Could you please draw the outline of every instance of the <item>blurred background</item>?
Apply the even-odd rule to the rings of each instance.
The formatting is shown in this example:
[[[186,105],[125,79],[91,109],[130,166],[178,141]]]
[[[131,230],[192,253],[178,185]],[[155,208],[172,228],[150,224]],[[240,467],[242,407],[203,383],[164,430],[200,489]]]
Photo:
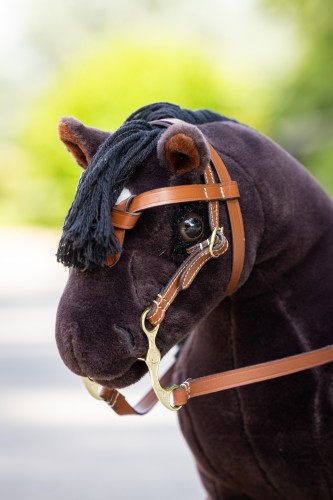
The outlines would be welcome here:
[[[108,407],[89,399],[77,378],[68,372],[58,357],[54,339],[54,322],[57,303],[66,281],[67,271],[55,262],[55,254],[63,220],[73,198],[80,171],[57,139],[56,125],[61,116],[73,115],[88,125],[109,130],[117,129],[130,113],[142,105],[159,101],[169,101],[190,109],[208,108],[244,122],[276,140],[309,169],[329,194],[333,193],[333,2],[329,0],[158,0],[61,0],[47,2],[40,0],[0,0],[0,330],[0,497],[5,500],[91,499],[101,495],[116,499],[190,498],[194,500],[205,498],[192,459],[180,434],[175,416],[159,408],[148,417],[122,419],[112,414]]]

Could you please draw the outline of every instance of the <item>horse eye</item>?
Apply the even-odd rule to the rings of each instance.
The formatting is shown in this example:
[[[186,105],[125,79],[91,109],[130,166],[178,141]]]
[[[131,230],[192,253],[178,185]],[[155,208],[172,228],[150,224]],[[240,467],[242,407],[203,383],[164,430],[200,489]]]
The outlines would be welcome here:
[[[202,218],[198,215],[193,213],[189,213],[180,223],[179,226],[179,230],[181,235],[184,240],[189,242],[193,242],[199,239],[203,232],[203,222]]]

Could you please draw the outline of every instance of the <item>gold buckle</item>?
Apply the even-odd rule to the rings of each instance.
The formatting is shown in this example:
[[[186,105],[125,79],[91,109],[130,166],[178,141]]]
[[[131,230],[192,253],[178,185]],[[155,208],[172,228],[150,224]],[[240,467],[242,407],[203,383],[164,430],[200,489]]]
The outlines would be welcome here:
[[[182,406],[173,406],[170,400],[173,391],[181,386],[176,385],[166,388],[164,388],[160,385],[158,372],[161,359],[161,354],[155,343],[156,336],[159,329],[159,324],[148,330],[145,323],[148,314],[151,310],[151,308],[147,308],[143,313],[141,317],[141,328],[147,337],[149,346],[146,356],[144,360],[147,365],[149,372],[153,389],[160,402],[168,409],[172,411],[178,411]]]
[[[217,258],[220,256],[215,254],[214,255],[214,250],[213,248],[216,242],[216,239],[217,233],[222,233],[223,235],[223,227],[215,227],[212,233],[210,238],[209,249],[210,254],[213,258]]]

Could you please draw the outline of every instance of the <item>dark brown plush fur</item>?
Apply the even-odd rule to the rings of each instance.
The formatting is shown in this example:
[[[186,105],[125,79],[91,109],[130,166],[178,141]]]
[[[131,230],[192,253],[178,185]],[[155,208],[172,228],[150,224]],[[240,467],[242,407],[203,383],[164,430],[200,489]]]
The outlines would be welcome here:
[[[164,354],[177,342],[188,337],[177,363],[175,382],[294,354],[333,343],[332,299],[333,295],[333,205],[330,199],[301,165],[269,139],[238,123],[216,122],[198,127],[224,160],[233,180],[239,183],[246,238],[245,264],[238,288],[231,297],[223,300],[231,269],[231,251],[207,263],[188,290],[180,294],[170,308],[157,336],[158,346]],[[195,457],[204,484],[211,499],[306,500],[333,498],[333,367],[329,365],[286,377],[191,400],[179,413],[182,431]],[[74,373],[91,377],[109,386],[123,387],[135,382],[145,371],[144,363],[135,360],[145,354],[147,343],[140,329],[139,321],[141,314],[167,282],[179,263],[172,258],[172,218],[175,207],[169,206],[146,211],[132,231],[128,231],[121,260],[114,268],[83,272],[73,269],[59,305],[56,328],[59,351],[65,363]],[[154,188],[189,182],[188,175],[175,176],[157,160],[154,152],[133,176],[127,187],[135,194]],[[221,217],[227,238],[231,243],[229,221],[224,204],[221,204]],[[195,170],[190,182],[199,182]]]
[[[182,123],[176,123],[169,127],[159,140],[157,147],[157,155],[161,165],[171,169],[174,174],[178,176],[191,171],[197,169],[202,173],[210,159],[209,147],[206,140],[200,130],[195,126]]]

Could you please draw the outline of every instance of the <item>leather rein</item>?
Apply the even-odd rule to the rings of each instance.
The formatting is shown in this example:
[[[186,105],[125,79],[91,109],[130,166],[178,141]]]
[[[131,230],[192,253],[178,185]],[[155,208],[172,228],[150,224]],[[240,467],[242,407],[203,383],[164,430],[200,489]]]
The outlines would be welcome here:
[[[237,182],[232,181],[224,163],[213,147],[209,144],[211,159],[204,171],[204,184],[199,184],[161,188],[145,192],[139,195],[130,197],[114,207],[111,216],[116,235],[122,248],[126,230],[133,228],[142,214],[143,210],[163,205],[196,201],[207,201],[210,228],[212,232],[210,238],[195,244],[187,249],[188,256],[158,295],[149,308],[144,311],[141,317],[141,328],[147,337],[149,347],[145,358],[139,358],[147,364],[153,388],[133,407],[129,404],[124,395],[116,390],[101,386],[89,378],[82,377],[84,384],[91,395],[96,399],[103,400],[119,415],[143,415],[150,411],[158,400],[167,408],[174,411],[178,410],[188,402],[190,398],[221,391],[283,376],[319,366],[333,361],[333,345],[280,359],[194,379],[188,379],[179,385],[169,386],[172,377],[174,364],[160,380],[158,372],[161,355],[155,343],[155,339],[166,312],[180,291],[187,289],[191,284],[204,264],[213,258],[218,258],[228,250],[229,245],[220,223],[219,205],[221,201],[226,202],[230,221],[232,242],[232,266],[230,279],[224,297],[231,295],[238,284],[244,264],[245,252],[244,226],[238,199],[240,195]],[[120,253],[108,257],[108,265],[113,266],[119,261]],[[166,126],[180,120],[168,119],[158,123],[162,126]]]

